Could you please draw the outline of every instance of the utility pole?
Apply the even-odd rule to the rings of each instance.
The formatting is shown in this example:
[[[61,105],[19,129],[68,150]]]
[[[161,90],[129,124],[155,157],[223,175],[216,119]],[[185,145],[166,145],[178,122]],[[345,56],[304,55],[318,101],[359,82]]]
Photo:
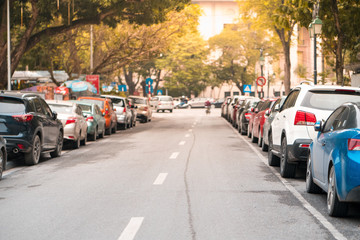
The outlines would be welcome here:
[[[8,77],[8,86],[7,88],[10,92],[11,90],[11,49],[10,32],[10,0],[7,0],[7,54],[8,60],[7,58],[8,71],[7,69]]]

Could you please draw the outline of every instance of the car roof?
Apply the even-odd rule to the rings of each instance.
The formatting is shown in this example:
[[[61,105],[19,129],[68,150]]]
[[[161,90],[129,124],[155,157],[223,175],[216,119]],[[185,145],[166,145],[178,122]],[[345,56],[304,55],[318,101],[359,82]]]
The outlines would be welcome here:
[[[297,88],[312,90],[321,91],[327,91],[344,90],[352,90],[358,92],[360,92],[360,88],[354,87],[345,86],[333,85],[314,85],[302,84],[295,87],[294,88],[294,89]]]
[[[95,103],[83,101],[75,100],[69,100],[72,102],[76,103],[80,105],[80,104],[83,105],[89,105],[87,106],[97,105]]]
[[[127,98],[135,98],[142,99],[146,99],[146,97],[134,96],[132,95]]]
[[[96,100],[103,101],[107,101],[107,99],[106,98],[96,97],[85,97],[81,96],[83,97],[79,97],[79,99],[85,99]]]
[[[10,91],[1,91],[0,94],[0,96],[12,97],[16,98],[33,97],[40,97],[40,95],[36,93],[30,93]]]
[[[46,101],[48,104],[61,105],[73,106],[77,103],[71,101],[57,100],[46,100]]]
[[[125,97],[116,96],[112,95],[101,95],[102,98],[109,98],[124,99],[125,101]]]

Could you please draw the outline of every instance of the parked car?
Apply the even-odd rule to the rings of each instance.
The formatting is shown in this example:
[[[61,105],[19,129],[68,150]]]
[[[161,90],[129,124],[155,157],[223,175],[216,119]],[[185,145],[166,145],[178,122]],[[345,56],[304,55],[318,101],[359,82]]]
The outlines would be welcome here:
[[[308,157],[309,147],[310,143],[316,136],[313,126],[318,119],[325,119],[330,115],[332,111],[345,102],[356,102],[360,100],[360,89],[356,88],[335,86],[317,86],[302,84],[293,89],[287,97],[279,112],[276,116],[271,125],[271,130],[269,134],[269,148],[268,155],[269,161],[276,161],[276,158],[280,158],[280,173],[282,177],[294,177],[297,165],[300,163],[305,163]]]
[[[131,109],[126,98],[118,96],[106,95],[101,95],[102,98],[107,98],[112,100],[113,106],[116,111],[115,112],[117,116],[117,129],[127,130],[125,129],[130,128],[133,126],[132,115]]]
[[[212,104],[213,107],[214,105],[214,108],[221,108],[221,107],[225,100],[224,98],[222,98],[215,100]]]
[[[246,104],[248,100],[253,98],[255,97],[247,96],[244,100],[240,101],[239,102],[236,107],[237,107],[236,114],[235,112],[234,119],[234,124],[233,124],[235,128],[239,130],[240,129],[239,126],[239,118],[242,112],[245,108]],[[240,134],[240,131],[239,132]]]
[[[8,92],[0,93],[0,134],[6,139],[7,143],[6,145],[8,157],[21,154],[23,154],[27,165],[33,165],[38,164],[41,153],[49,152],[52,158],[60,156],[63,144],[63,136],[64,130],[61,121],[57,119],[57,114],[51,110],[47,103],[39,96],[35,94]]]
[[[205,108],[205,102],[209,99],[207,98],[193,98],[195,99],[191,99],[188,103],[188,108]]]
[[[228,114],[228,105],[229,105],[231,101],[231,97],[229,95],[224,101],[221,107],[221,116],[225,118],[226,118],[226,117]]]
[[[234,116],[236,111],[237,111],[237,107],[236,107],[240,100],[245,100],[246,98],[246,96],[234,96],[231,101],[229,105],[228,106],[228,112],[227,110],[228,114],[227,119],[232,125],[234,121],[235,120]]]
[[[238,130],[242,135],[246,135],[248,132],[248,127],[249,121],[251,117],[254,112],[256,107],[260,101],[260,99],[258,98],[251,98],[246,101],[243,111],[241,113],[238,118]]]
[[[82,110],[79,105],[75,102],[69,101],[47,100],[48,105],[50,106],[51,110],[57,113],[57,118],[62,122],[64,129],[64,135],[63,137],[64,141],[68,141],[71,142],[74,149],[78,149],[82,145],[86,145],[87,139],[87,124],[82,112]]]
[[[267,151],[269,142],[268,139],[269,132],[271,128],[270,127],[273,120],[279,111],[279,110],[283,103],[286,98],[286,96],[284,96],[282,97],[277,99],[276,101],[268,112],[265,112],[265,116],[267,116],[266,120],[263,127],[263,139],[261,149],[262,147],[262,151]],[[272,166],[277,166],[279,163],[279,161],[272,163],[269,162],[269,165]]]
[[[105,133],[110,136],[112,133],[116,133],[117,127],[117,117],[111,99],[107,98],[93,97],[79,97],[78,100],[97,104],[100,108],[104,116],[106,123],[106,129]]]
[[[327,192],[327,209],[330,216],[341,217],[347,215],[348,202],[360,202],[360,102],[356,103],[346,103],[336,109],[329,117],[324,124],[320,121],[317,121],[314,127],[318,133],[317,136],[310,145],[310,153],[307,160],[306,183],[306,190],[310,193],[319,193],[323,191]]]
[[[3,172],[4,171],[6,170],[7,158],[6,144],[6,140],[2,137],[0,135],[0,180],[1,180]]]
[[[257,143],[259,147],[261,147],[263,139],[263,126],[267,117],[269,116],[269,113],[271,108],[277,99],[266,99],[261,108],[257,114],[253,116],[252,128],[252,132],[251,134],[253,143]]]
[[[79,105],[82,111],[82,113],[86,120],[87,125],[87,129],[88,139],[94,141],[98,138],[103,138],[105,134],[106,124],[106,122],[102,112],[100,108],[97,104],[93,103],[88,103],[84,101],[73,101],[75,102]]]
[[[165,112],[165,110],[169,110],[167,111],[172,112],[174,108],[174,105],[173,100],[171,96],[166,96],[160,95],[162,96],[157,96],[153,97],[153,101],[156,101],[156,111],[158,112],[160,111]]]
[[[144,97],[134,96],[129,96],[129,99],[132,99],[135,105],[136,107],[137,105],[137,117],[140,121],[144,123],[150,121],[151,121],[152,113],[151,107],[150,106],[149,99]]]

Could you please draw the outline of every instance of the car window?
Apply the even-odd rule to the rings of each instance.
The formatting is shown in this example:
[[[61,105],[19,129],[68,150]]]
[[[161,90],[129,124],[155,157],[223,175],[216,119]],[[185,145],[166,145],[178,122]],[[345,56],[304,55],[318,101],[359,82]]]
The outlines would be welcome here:
[[[82,115],[82,111],[79,105],[78,107],[77,105],[76,112],[78,115]]]
[[[82,112],[86,112],[91,113],[92,112],[92,108],[91,105],[87,105],[79,104],[80,109],[81,107]]]
[[[45,114],[41,106],[41,102],[40,102],[39,98],[34,98],[33,101],[34,99],[35,111],[38,113]]]
[[[146,102],[147,104],[146,99],[139,98],[135,98],[133,99],[135,104],[146,104]]]
[[[276,105],[280,104],[281,99],[277,99],[273,105],[271,109],[271,112],[274,112],[275,110]]]
[[[284,110],[290,108],[294,106],[296,102],[296,100],[300,92],[299,90],[293,90],[286,99],[283,105],[281,110]]]
[[[337,123],[337,119],[340,114],[344,111],[344,107],[341,107],[337,109],[330,115],[325,124],[323,130],[324,133],[334,130],[334,125],[338,124]]]
[[[91,99],[81,99],[79,100],[83,101],[96,104],[102,109],[104,108],[104,101]]]
[[[21,114],[25,113],[25,106],[23,102],[21,100],[9,98],[0,97],[0,114],[8,115],[17,114]]]
[[[110,98],[112,102],[114,105],[123,107],[124,105],[124,100],[121,98]]]
[[[72,106],[60,104],[52,104],[50,103],[49,105],[52,110],[58,113],[67,114],[72,112]]]
[[[161,96],[160,101],[173,101],[172,97],[162,97]]]
[[[39,98],[42,107],[45,114],[46,115],[50,117],[51,117],[53,116],[52,111],[48,105],[44,100],[40,98],[40,100]]]
[[[301,106],[319,109],[324,110],[333,110],[340,106],[342,104],[346,102],[359,102],[360,100],[360,93],[354,92],[348,91],[350,92],[342,91],[309,91],[305,96],[304,100],[302,101]]]

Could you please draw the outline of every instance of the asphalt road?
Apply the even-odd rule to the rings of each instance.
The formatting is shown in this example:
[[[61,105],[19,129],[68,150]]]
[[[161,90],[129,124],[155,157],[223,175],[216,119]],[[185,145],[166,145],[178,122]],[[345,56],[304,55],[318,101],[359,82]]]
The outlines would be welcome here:
[[[213,240],[266,239],[360,239],[360,209],[358,205],[351,206],[349,218],[331,218],[326,215],[326,194],[312,195],[305,193],[304,173],[299,169],[296,179],[284,180],[279,177],[279,168],[268,168],[266,155],[254,144],[250,143],[249,139],[240,135],[221,117],[219,109],[213,109],[211,115],[206,115],[204,109],[180,109],[170,113],[154,113],[152,122],[137,125],[134,129],[130,129],[88,144],[78,150],[65,150],[60,158],[50,159],[47,155],[39,165],[30,167],[23,166],[19,163],[10,163],[0,184],[0,239],[8,240],[17,239],[55,240],[59,239],[114,240]]]

